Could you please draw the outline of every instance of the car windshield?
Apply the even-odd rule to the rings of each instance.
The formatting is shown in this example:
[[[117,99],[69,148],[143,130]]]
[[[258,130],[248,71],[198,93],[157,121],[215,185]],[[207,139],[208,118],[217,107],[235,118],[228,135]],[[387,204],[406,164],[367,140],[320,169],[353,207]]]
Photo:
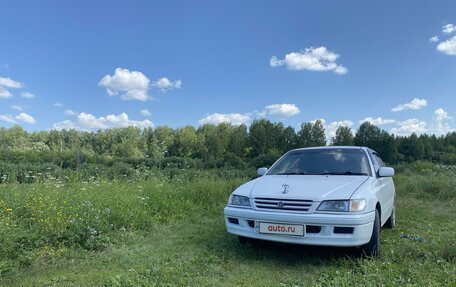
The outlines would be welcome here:
[[[367,155],[365,151],[360,149],[310,149],[306,150],[298,150],[290,151],[277,162],[273,166],[267,173],[267,175],[370,175],[369,165]]]

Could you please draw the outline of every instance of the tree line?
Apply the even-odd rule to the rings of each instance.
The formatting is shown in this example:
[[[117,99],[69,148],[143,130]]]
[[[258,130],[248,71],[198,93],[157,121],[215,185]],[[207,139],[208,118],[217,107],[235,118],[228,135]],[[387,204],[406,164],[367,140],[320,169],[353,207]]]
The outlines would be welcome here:
[[[298,131],[280,122],[273,122],[263,119],[253,121],[250,125],[232,125],[224,123],[216,125],[206,124],[199,127],[187,126],[174,129],[164,126],[142,129],[134,127],[129,127],[101,130],[95,132],[72,130],[59,130],[28,132],[18,125],[8,128],[0,128],[0,162],[40,162],[53,161],[64,167],[93,162],[113,162],[117,160],[128,160],[136,162],[147,161],[158,165],[169,164],[175,161],[197,162],[205,167],[242,166],[268,165],[288,150],[295,148],[330,145],[367,146],[377,151],[385,161],[391,164],[424,160],[449,164],[456,164],[456,131],[441,136],[422,134],[423,135],[395,136],[366,121],[353,133],[349,127],[339,127],[331,141],[327,142],[323,123],[319,121],[302,123]]]

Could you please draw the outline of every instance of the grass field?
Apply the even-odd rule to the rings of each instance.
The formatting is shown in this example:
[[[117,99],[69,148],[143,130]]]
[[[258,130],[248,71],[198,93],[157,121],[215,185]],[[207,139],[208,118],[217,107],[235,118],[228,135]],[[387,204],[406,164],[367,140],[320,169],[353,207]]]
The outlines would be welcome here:
[[[419,172],[404,171],[395,177],[397,193],[397,228],[382,231],[382,257],[374,259],[360,259],[357,249],[325,248],[287,245],[263,242],[240,246],[236,238],[226,233],[223,221],[223,208],[231,191],[248,178],[227,179],[210,173],[190,179],[176,176],[171,179],[165,177],[129,182],[106,182],[93,179],[87,182],[67,183],[51,178],[42,183],[28,184],[0,184],[0,286],[456,286],[456,171],[447,167]]]

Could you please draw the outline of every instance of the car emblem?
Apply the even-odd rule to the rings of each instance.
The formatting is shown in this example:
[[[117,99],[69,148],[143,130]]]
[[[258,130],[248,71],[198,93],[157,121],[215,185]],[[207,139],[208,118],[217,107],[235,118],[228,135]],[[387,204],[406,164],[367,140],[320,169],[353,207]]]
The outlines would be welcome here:
[[[279,208],[283,208],[284,207],[284,203],[280,201],[277,205]]]
[[[288,184],[284,184],[282,185],[283,191],[282,192],[283,194],[287,194],[289,191],[289,185]]]

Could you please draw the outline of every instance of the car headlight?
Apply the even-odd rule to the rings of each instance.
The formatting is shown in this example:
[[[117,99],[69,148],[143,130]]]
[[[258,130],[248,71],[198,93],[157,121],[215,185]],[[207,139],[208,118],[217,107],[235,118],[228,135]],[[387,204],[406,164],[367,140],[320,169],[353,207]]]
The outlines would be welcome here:
[[[233,205],[248,207],[250,207],[251,206],[249,198],[245,196],[236,195],[232,195],[230,204]]]
[[[329,201],[322,201],[317,210],[320,211],[326,211],[343,212],[347,212],[349,208],[349,201],[347,200],[333,200]]]
[[[364,199],[358,199],[354,200],[338,200],[322,201],[317,210],[320,211],[343,212],[356,212],[363,211],[366,207],[366,200]]]

